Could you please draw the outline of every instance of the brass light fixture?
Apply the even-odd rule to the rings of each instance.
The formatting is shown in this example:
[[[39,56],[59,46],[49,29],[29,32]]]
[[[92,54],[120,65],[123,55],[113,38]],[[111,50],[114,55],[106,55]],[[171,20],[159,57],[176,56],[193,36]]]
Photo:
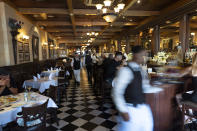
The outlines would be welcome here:
[[[97,10],[101,13],[103,18],[106,22],[110,23],[114,22],[114,21],[117,17],[119,12],[124,9],[125,5],[121,0],[115,7],[113,4],[113,0],[104,0],[103,3],[104,4],[97,4],[96,6]],[[111,11],[110,9],[111,7]]]

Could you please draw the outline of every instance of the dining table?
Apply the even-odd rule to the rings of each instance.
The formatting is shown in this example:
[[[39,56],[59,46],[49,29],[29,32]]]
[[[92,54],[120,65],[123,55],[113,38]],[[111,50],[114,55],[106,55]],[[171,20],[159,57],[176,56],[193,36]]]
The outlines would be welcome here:
[[[44,96],[38,93],[34,92],[28,92],[30,93],[26,93],[27,95],[26,100],[25,98],[25,93],[21,93],[17,94],[18,95],[13,95],[1,96],[0,99],[0,130],[2,130],[2,127],[6,124],[16,120],[17,113],[22,111],[22,107],[30,107],[35,105],[42,104],[48,100],[49,100],[48,103],[47,107],[50,108],[48,107],[58,108],[58,107],[54,101],[50,98],[46,96]]]
[[[57,86],[58,84],[57,78],[58,79],[57,77],[53,77],[53,79],[49,79],[48,77],[41,77],[41,78],[36,80],[32,79],[28,80],[25,80],[23,84],[23,88],[27,88],[25,87],[30,86],[35,89],[38,89],[40,93],[46,92],[44,91],[48,89],[49,89],[50,85]]]
[[[46,77],[50,75],[51,74],[56,77],[58,76],[60,70],[47,70],[49,71],[45,71],[41,72],[41,75]]]

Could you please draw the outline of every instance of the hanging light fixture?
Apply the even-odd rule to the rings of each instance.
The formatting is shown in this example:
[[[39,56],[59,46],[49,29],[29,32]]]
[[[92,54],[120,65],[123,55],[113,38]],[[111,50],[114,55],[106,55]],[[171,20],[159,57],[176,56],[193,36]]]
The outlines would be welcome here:
[[[90,33],[87,33],[87,35],[90,35]]]
[[[107,13],[107,8],[103,8],[102,11],[103,13]]]
[[[105,0],[104,3],[105,6],[107,7],[111,6],[112,1],[110,0]]]
[[[107,14],[103,14],[103,18],[106,22],[110,23],[114,22],[117,17],[117,14],[111,13],[105,13]]]
[[[120,10],[124,9],[125,5],[124,3],[121,3],[117,5],[119,10]]]
[[[137,3],[140,4],[142,2],[139,0],[137,0]]]
[[[103,6],[102,4],[97,4],[96,7],[98,10],[101,10]]]
[[[114,10],[117,14],[120,10],[118,7],[115,7]]]

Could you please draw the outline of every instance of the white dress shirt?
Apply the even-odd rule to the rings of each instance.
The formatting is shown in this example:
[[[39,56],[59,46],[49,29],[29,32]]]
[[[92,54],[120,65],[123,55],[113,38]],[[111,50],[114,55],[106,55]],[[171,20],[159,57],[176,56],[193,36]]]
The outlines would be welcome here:
[[[82,68],[82,62],[80,58],[75,58],[76,60],[80,60],[80,68]],[[71,67],[74,67],[74,58],[72,58],[71,65]]]
[[[113,85],[112,93],[112,97],[114,102],[116,106],[120,113],[121,112],[128,112],[127,104],[124,98],[124,94],[127,87],[129,83],[131,83],[134,78],[133,72],[127,67],[122,67],[118,72],[118,73],[114,80],[113,79],[112,87]],[[142,76],[142,84],[143,92],[146,93],[155,93],[163,90],[160,88],[151,86],[149,81],[147,72],[142,69],[140,65],[134,62],[131,62],[127,64],[135,71],[140,71]]]

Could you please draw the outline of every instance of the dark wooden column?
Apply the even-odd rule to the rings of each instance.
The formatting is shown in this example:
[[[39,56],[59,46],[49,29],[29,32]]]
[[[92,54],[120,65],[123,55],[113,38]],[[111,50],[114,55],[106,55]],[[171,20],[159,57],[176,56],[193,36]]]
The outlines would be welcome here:
[[[126,52],[127,54],[131,52],[130,41],[130,36],[126,36]]]
[[[153,53],[155,54],[159,51],[160,47],[160,28],[157,24],[154,28],[152,36],[152,43],[151,48]]]
[[[121,39],[118,39],[117,43],[118,49],[118,51],[122,51],[121,46]]]
[[[189,24],[189,17],[186,13],[185,15],[183,15],[182,19],[180,21],[180,26],[179,37],[179,41],[180,41],[183,53],[184,55],[185,51],[189,48],[189,37],[190,33]]]
[[[134,45],[140,45],[141,43],[141,39],[139,34],[138,33],[135,37],[135,41]]]

